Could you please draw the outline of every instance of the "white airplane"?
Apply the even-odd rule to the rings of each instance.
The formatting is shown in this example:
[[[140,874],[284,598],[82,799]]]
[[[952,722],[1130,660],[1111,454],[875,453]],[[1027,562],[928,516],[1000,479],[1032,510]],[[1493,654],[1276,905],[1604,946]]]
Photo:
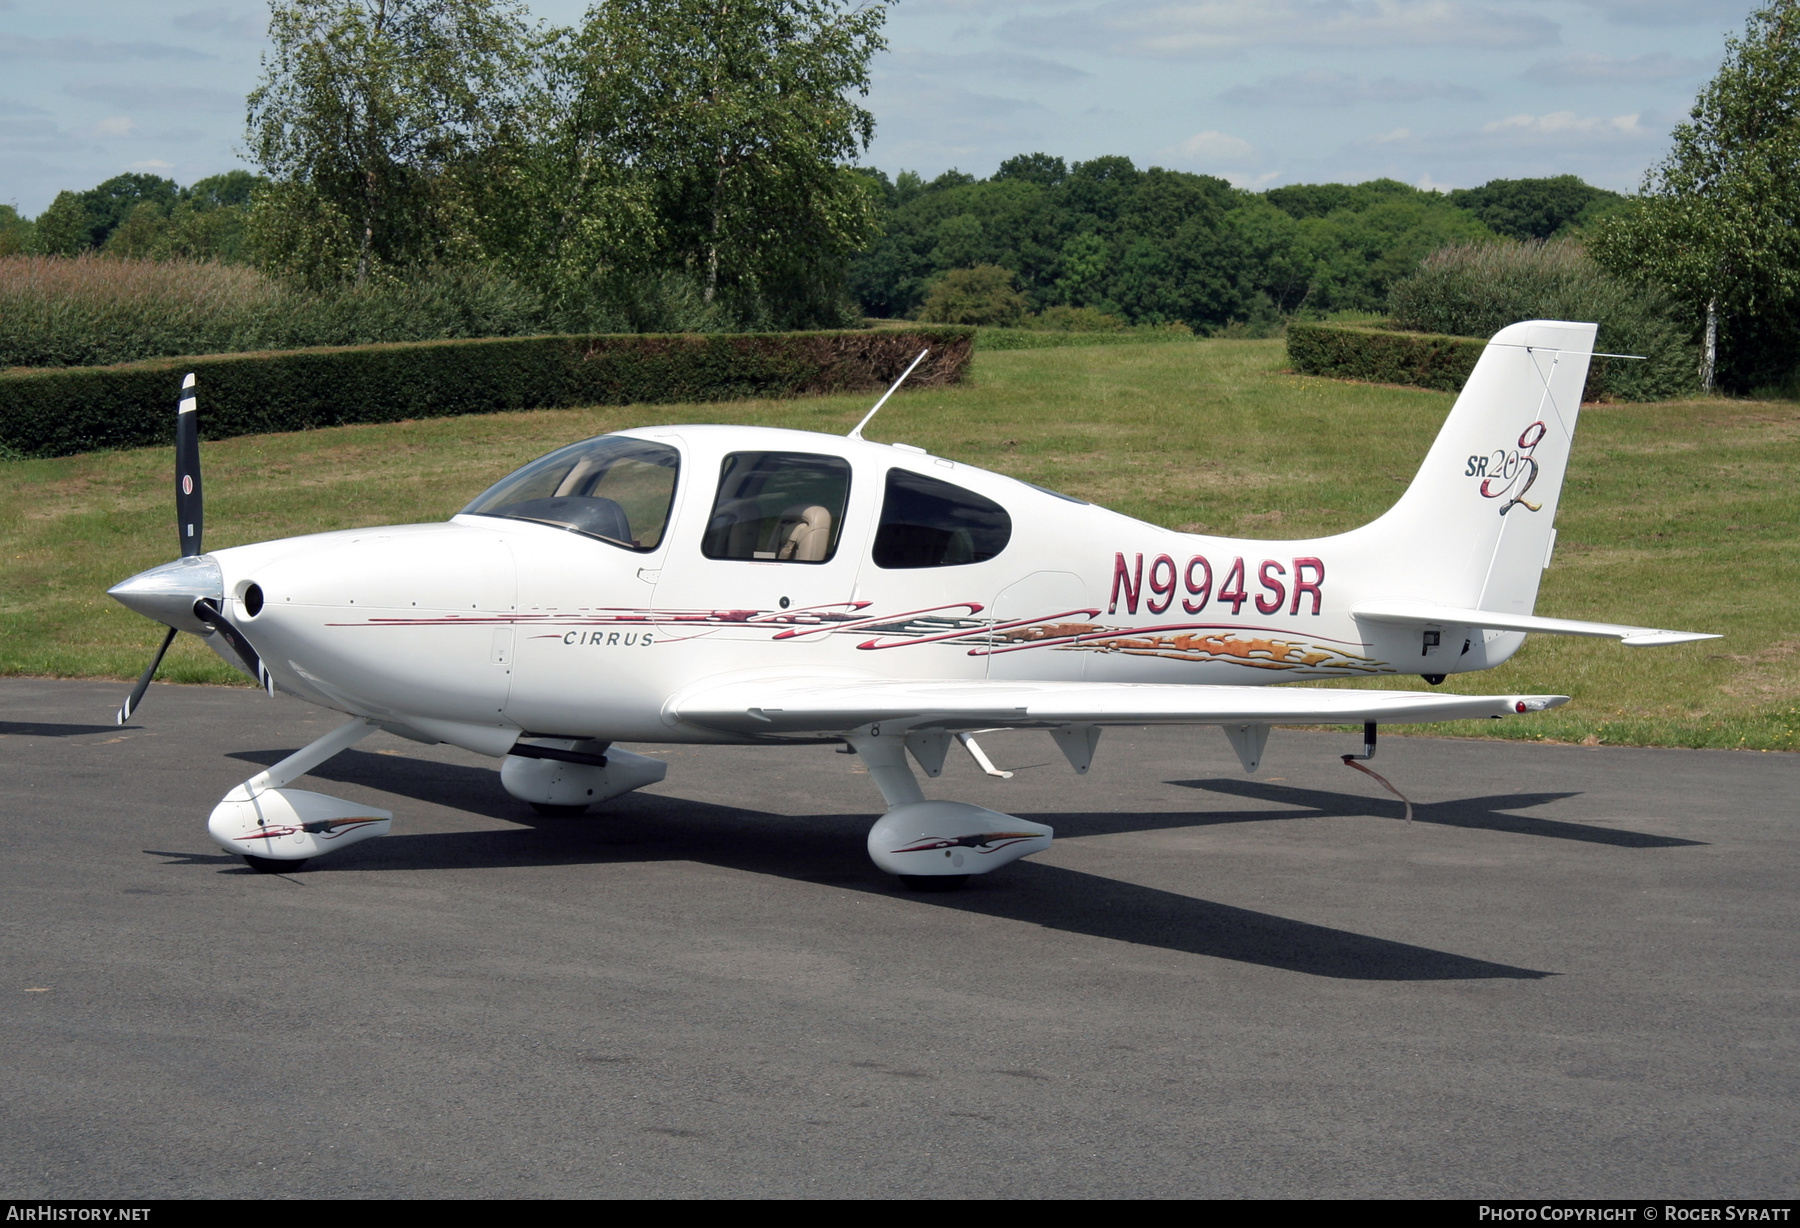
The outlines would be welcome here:
[[[743,426],[663,426],[617,432],[564,447],[502,479],[447,522],[332,532],[204,553],[194,376],[185,378],[178,410],[177,505],[183,557],[118,584],[109,594],[171,630],[118,716],[131,716],[177,630],[193,633],[265,686],[347,714],[346,723],[230,791],[209,816],[211,839],[259,871],[279,871],[389,831],[390,812],[288,786],[376,729],[498,758],[505,790],[545,814],[568,814],[663,779],[667,765],[614,743],[755,744],[838,742],[860,755],[887,806],[867,839],[873,862],[916,889],[948,888],[1051,845],[1052,828],[968,803],[926,800],[907,758],[936,778],[953,737],[996,776],[971,734],[994,729],[1046,729],[1078,775],[1086,772],[1106,725],[1218,725],[1250,773],[1256,771],[1272,724],[1365,724],[1363,759],[1374,756],[1378,724],[1504,718],[1561,706],[1567,697],[1268,686],[1298,680],[1417,673],[1430,683],[1509,660],[1530,632],[1617,638],[1630,647],[1716,637],[1534,615],[1596,326],[1536,320],[1512,325],[1492,338],[1408,490],[1373,524],[1329,538],[1264,542],[1176,532],[905,445],[865,441],[861,430],[888,396],[847,437]]]

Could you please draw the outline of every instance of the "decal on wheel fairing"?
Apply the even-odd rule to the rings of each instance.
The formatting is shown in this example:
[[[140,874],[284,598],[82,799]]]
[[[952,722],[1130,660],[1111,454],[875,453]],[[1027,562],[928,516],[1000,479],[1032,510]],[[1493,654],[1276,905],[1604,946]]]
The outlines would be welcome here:
[[[955,848],[973,848],[984,854],[990,854],[1016,843],[1044,838],[1044,832],[996,832],[975,834],[952,838],[924,837],[908,845],[889,851],[896,854],[945,850]]]

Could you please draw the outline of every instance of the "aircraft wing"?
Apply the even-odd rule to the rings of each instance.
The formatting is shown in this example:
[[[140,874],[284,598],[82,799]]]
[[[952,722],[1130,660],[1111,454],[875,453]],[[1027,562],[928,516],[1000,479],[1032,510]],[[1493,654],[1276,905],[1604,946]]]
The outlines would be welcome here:
[[[1416,627],[1454,625],[1501,631],[1517,631],[1619,639],[1624,646],[1647,647],[1692,642],[1721,637],[1716,634],[1675,631],[1629,625],[1611,624],[1441,606],[1426,602],[1399,600],[1364,601],[1352,607],[1352,616],[1361,621]]]
[[[1198,725],[1410,723],[1495,717],[1545,710],[1567,702],[1567,696],[1494,695],[1480,696],[1377,690],[1208,685],[932,680],[854,679],[791,675],[724,682],[691,690],[670,700],[666,715],[702,727],[744,734],[839,732],[888,721],[906,729],[1051,728],[1067,725],[1194,724]]]

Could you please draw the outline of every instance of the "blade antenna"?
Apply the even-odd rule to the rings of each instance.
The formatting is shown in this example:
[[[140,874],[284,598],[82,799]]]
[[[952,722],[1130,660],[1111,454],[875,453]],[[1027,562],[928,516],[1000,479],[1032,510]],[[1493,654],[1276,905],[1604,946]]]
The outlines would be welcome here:
[[[895,382],[882,396],[848,435],[849,439],[862,440],[862,431],[886,402],[930,352],[928,348],[920,352]]]

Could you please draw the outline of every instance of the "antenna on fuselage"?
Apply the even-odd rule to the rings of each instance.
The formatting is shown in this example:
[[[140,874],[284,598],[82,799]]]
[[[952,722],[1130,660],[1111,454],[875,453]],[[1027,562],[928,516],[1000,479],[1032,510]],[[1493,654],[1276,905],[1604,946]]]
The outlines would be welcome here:
[[[861,440],[863,429],[924,358],[928,355],[930,349],[924,349],[920,353],[849,434],[848,438]]]

